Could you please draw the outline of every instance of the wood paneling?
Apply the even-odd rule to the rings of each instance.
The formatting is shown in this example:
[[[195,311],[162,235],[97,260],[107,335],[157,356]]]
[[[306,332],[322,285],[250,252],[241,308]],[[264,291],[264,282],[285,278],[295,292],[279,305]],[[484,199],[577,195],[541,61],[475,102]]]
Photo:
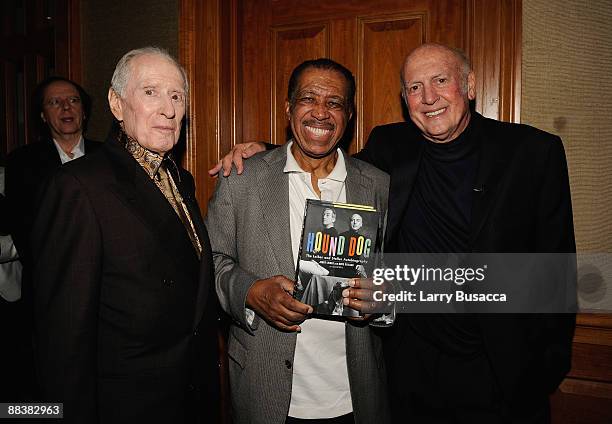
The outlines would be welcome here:
[[[190,94],[186,133],[187,143],[184,165],[192,174],[197,182],[195,195],[204,207],[214,188],[214,184],[204,183],[207,177],[206,171],[221,151],[221,133],[227,140],[227,133],[231,131],[230,123],[226,120],[222,122],[222,106],[227,107],[227,103],[222,103],[222,99],[231,95],[231,82],[222,83],[222,73],[223,69],[221,61],[222,38],[222,20],[229,18],[221,0],[204,2],[184,0],[180,4],[180,35],[179,60],[188,72]]]
[[[329,32],[326,24],[317,25],[278,27],[271,28],[272,38],[272,77],[271,86],[273,90],[271,109],[274,113],[271,124],[274,129],[271,140],[276,144],[283,144],[287,138],[287,119],[285,111],[285,101],[287,97],[287,89],[290,75],[292,70],[303,61],[328,56],[329,48]]]
[[[37,122],[33,122],[30,115],[32,94],[35,87],[40,81],[51,75],[57,75],[80,81],[80,43],[79,0],[57,0],[53,2],[42,0],[25,0],[2,2],[2,18],[3,26],[0,41],[0,73],[2,80],[0,87],[0,108],[2,119],[0,145],[0,157],[16,148],[35,141]]]
[[[584,396],[583,394],[563,393],[559,391],[551,398],[551,420],[553,424],[608,424],[612,422],[612,408],[609,407],[611,400],[590,396]]]
[[[612,422],[612,314],[592,314],[582,313],[577,316],[577,323],[573,347],[572,368],[568,376],[562,383],[551,399],[553,424],[607,424]]]
[[[280,86],[279,71],[287,74],[302,60],[321,56],[325,44],[324,54],[351,69],[355,75],[358,86],[356,103],[355,130],[350,146],[350,152],[359,151],[373,126],[380,124],[404,119],[399,91],[399,71],[405,55],[412,49],[424,41],[437,41],[461,47],[464,42],[464,0],[402,2],[385,0],[381,1],[342,2],[318,0],[307,4],[297,1],[258,1],[255,9],[252,1],[243,0],[244,15],[242,22],[243,69],[248,69],[259,76],[253,79],[247,78],[243,84],[243,102],[242,140],[236,141],[269,140],[279,144],[285,141],[286,121],[284,112],[285,86]],[[282,40],[292,47],[284,54],[278,50],[279,28],[283,31],[294,29],[298,33],[290,33],[291,40]],[[272,63],[266,62],[266,53],[271,49]],[[286,66],[283,71],[276,65],[280,59]],[[319,27],[323,33],[317,39],[313,37]],[[268,72],[272,72],[273,83],[269,83]]]
[[[241,5],[242,15],[238,24],[242,32],[241,37],[236,40],[238,50],[241,54],[241,61],[236,65],[242,68],[244,75],[243,80],[238,82],[242,87],[242,97],[237,100],[243,110],[240,118],[242,122],[242,131],[233,142],[236,143],[252,141],[271,140],[271,117],[272,91],[270,87],[272,68],[271,57],[272,59],[270,30],[272,26],[271,5],[269,0],[255,1],[247,1],[237,0]]]
[[[358,85],[354,132],[349,151],[354,152],[362,147],[370,131],[375,125],[406,119],[400,97],[399,73],[405,53],[423,41],[434,41],[465,49],[473,61],[479,83],[476,104],[477,110],[490,117],[517,121],[520,102],[520,0],[417,0],[409,2],[397,0],[365,0],[358,2],[315,0],[307,3],[295,0],[256,0],[206,1],[182,0],[181,5],[181,58],[190,72],[193,88],[186,165],[194,174],[198,183],[198,198],[204,207],[216,183],[204,172],[236,143],[262,140],[283,143],[286,137],[284,105],[286,85],[290,70],[302,60],[324,56],[332,58],[353,71]]]
[[[477,0],[468,0],[466,6],[466,17],[467,43],[464,48],[471,60],[476,77],[477,86],[476,111],[488,117],[509,122],[520,122],[521,59],[521,0],[499,0],[495,1]]]
[[[361,150],[367,136],[376,125],[401,121],[405,119],[401,97],[400,66],[407,54],[413,49],[427,40],[427,15],[422,13],[403,15],[395,15],[379,17],[358,18],[358,66],[357,129],[353,151]]]

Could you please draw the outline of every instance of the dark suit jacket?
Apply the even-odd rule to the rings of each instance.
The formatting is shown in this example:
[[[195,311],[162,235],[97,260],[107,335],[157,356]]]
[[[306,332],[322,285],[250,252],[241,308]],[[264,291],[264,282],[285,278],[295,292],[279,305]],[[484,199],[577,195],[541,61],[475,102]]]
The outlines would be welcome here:
[[[62,164],[58,153],[52,139],[46,139],[35,143],[26,145],[13,151],[7,158],[6,177],[6,195],[11,211],[10,226],[13,239],[23,261],[27,262],[29,258],[29,233],[36,212],[41,189],[54,173]],[[85,138],[85,155],[95,151],[102,143]]]
[[[37,356],[44,399],[63,402],[67,422],[92,423],[176,423],[191,422],[195,413],[203,414],[213,423],[218,378],[216,330],[216,299],[214,295],[211,252],[207,233],[194,197],[194,183],[190,174],[181,169],[178,185],[189,209],[203,247],[201,264],[182,223],[164,196],[137,162],[115,141],[109,140],[97,151],[62,167],[52,178],[44,193],[33,231],[34,285]]]
[[[444,355],[443,350],[428,341],[428,336],[410,321],[426,321],[428,317],[399,317],[386,347],[393,404],[397,409],[409,404],[410,396],[416,395],[438,407],[453,406],[463,407],[480,403],[483,407],[499,404],[507,417],[520,416],[523,412],[546,402],[547,395],[556,388],[570,368],[571,344],[575,320],[574,315],[554,316],[499,316],[474,317],[481,336],[481,358],[460,358]],[[565,155],[560,138],[528,126],[498,122],[474,113],[471,118],[475,136],[481,142],[480,161],[474,195],[469,245],[472,252],[575,252],[575,245],[570,194]],[[365,149],[357,155],[391,175],[387,234],[385,252],[397,251],[397,237],[417,173],[425,141],[412,123],[397,123],[374,128]]]
[[[45,184],[62,165],[60,157],[52,139],[48,138],[16,149],[8,156],[6,171],[6,200],[7,208],[6,226],[13,239],[23,265],[21,299],[13,305],[13,317],[12,322],[19,330],[19,340],[15,340],[13,346],[21,346],[19,352],[19,361],[15,365],[16,373],[20,375],[21,394],[14,399],[29,400],[35,400],[39,398],[39,392],[36,382],[34,370],[31,336],[32,332],[32,266],[30,243],[30,233],[34,218],[38,210],[39,197]],[[90,154],[103,144],[85,138],[84,143],[85,154]]]

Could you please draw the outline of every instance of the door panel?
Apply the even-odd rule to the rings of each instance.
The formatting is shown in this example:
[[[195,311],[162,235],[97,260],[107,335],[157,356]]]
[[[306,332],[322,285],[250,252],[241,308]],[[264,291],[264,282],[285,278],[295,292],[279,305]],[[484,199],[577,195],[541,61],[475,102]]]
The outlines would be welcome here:
[[[401,96],[400,69],[403,60],[412,48],[421,44],[427,40],[427,16],[424,12],[414,14],[364,18],[358,19],[358,73],[359,77],[358,92],[359,117],[357,121],[357,129],[355,151],[360,150],[373,127],[380,124],[396,122],[403,120],[403,110]]]
[[[418,1],[410,2],[369,0],[351,3],[320,0],[307,2],[295,1],[262,1],[242,0],[241,4],[245,13],[241,22],[243,46],[242,53],[243,70],[249,64],[248,77],[243,79],[243,128],[242,141],[269,140],[278,145],[286,142],[287,120],[284,108],[289,74],[294,67],[304,60],[328,56],[352,70],[357,82],[355,129],[350,147],[351,153],[361,149],[370,131],[374,126],[404,119],[400,93],[399,72],[403,59],[410,50],[426,41],[437,41],[464,48],[464,0]],[[272,51],[266,59],[265,51]]]
[[[204,208],[214,189],[215,181],[205,172],[238,142],[267,140],[280,144],[286,140],[286,118],[284,108],[287,82],[291,69],[304,60],[324,56],[334,59],[352,71],[357,83],[355,123],[350,151],[355,152],[362,147],[371,129],[376,125],[407,119],[401,102],[399,72],[405,53],[425,41],[439,42],[464,49],[472,60],[478,83],[475,109],[489,117],[518,122],[520,105],[520,54],[521,0],[363,0],[357,1],[331,0],[181,0],[181,59],[188,70],[192,89],[189,115],[188,146],[185,163],[196,178],[198,199]]]
[[[290,74],[296,65],[306,60],[328,56],[329,34],[328,26],[324,24],[316,25],[271,28],[272,38],[272,80],[273,94],[271,107],[274,112],[272,125],[275,130],[270,138],[274,144],[281,144],[285,142],[287,131],[287,119],[285,111],[285,101],[287,97],[287,90]]]

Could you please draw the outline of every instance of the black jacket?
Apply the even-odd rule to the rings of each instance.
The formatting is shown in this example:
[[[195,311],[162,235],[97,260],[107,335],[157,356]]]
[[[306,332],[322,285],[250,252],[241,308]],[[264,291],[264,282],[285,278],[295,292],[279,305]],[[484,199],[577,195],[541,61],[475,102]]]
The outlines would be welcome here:
[[[410,404],[410,399],[415,396],[437,407],[466,407],[474,404],[486,407],[499,405],[507,418],[516,417],[547,402],[547,395],[557,387],[570,368],[575,315],[570,314],[561,316],[505,315],[474,317],[481,339],[481,355],[478,359],[450,357],[427,341],[418,330],[418,320],[427,320],[427,316],[416,317],[400,316],[387,338],[385,353],[388,361],[392,398],[396,413]],[[560,138],[532,127],[495,121],[474,113],[470,124],[481,145],[478,174],[476,179],[469,241],[470,251],[498,253],[510,252],[573,253],[575,248],[570,192],[565,155]],[[397,123],[373,128],[365,149],[356,156],[376,166],[391,175],[386,245],[385,252],[398,251],[397,237],[418,170],[425,141],[412,123]]]
[[[66,422],[100,423],[174,423],[193,422],[193,417],[200,414],[214,422],[218,387],[217,334],[217,312],[211,253],[208,235],[195,200],[193,177],[182,169],[175,179],[191,215],[203,249],[201,262],[181,221],[160,190],[130,154],[114,140],[109,140],[97,151],[62,167],[51,179],[44,193],[32,234],[37,355],[44,399],[64,402]]]

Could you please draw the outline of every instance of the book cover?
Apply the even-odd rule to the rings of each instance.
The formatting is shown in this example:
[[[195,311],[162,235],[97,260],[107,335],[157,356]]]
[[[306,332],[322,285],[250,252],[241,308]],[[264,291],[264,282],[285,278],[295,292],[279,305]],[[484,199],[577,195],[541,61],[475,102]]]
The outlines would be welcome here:
[[[342,291],[349,286],[348,281],[354,277],[365,278],[370,276],[375,264],[375,254],[378,250],[379,214],[374,208],[369,206],[311,200],[307,200],[305,211],[296,276],[296,288],[293,296],[302,302],[313,306],[314,314],[337,316],[360,316],[359,312],[342,304]]]

